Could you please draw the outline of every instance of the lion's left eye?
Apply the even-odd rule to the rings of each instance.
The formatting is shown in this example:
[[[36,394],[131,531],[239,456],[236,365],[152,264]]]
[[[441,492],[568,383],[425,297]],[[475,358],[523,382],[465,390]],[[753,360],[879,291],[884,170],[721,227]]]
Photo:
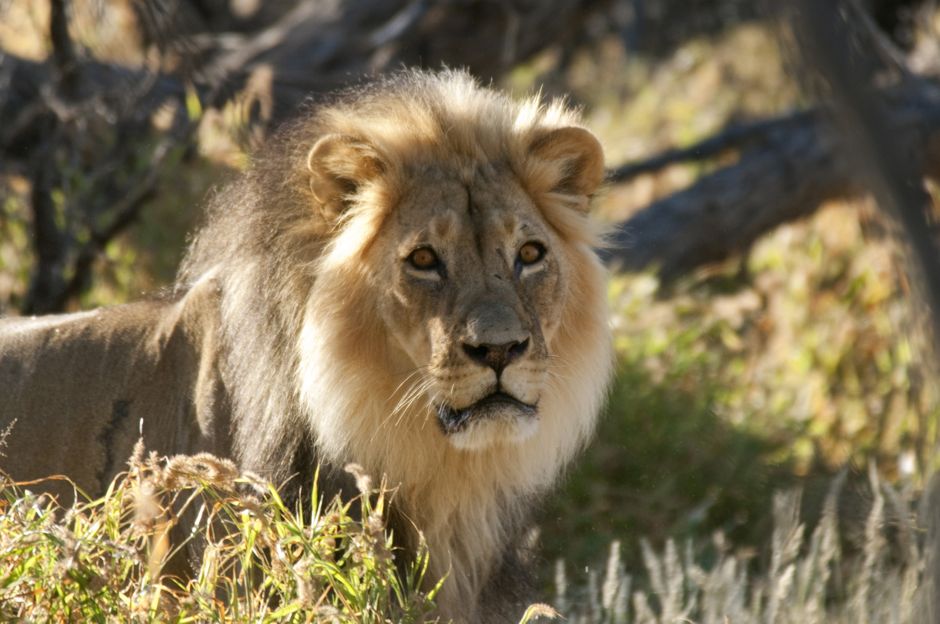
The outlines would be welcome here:
[[[530,241],[522,245],[519,250],[517,258],[519,263],[524,266],[532,265],[538,262],[544,258],[546,251],[545,247],[540,243],[534,241]]]

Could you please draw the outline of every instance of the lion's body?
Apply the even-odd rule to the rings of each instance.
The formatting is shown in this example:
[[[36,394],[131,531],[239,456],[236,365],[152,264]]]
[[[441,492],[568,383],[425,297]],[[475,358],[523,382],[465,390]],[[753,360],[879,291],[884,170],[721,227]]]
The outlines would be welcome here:
[[[591,247],[596,238],[586,209],[603,173],[599,146],[564,107],[516,104],[457,73],[410,74],[321,108],[285,131],[242,177],[222,190],[211,202],[209,219],[189,250],[173,299],[49,319],[7,321],[0,325],[0,388],[12,388],[13,399],[0,404],[0,424],[15,419],[5,466],[19,479],[63,472],[94,492],[121,468],[142,423],[145,445],[162,453],[206,451],[232,456],[241,466],[282,484],[295,474],[310,475],[317,461],[330,470],[354,461],[398,488],[394,503],[404,547],[413,547],[417,527],[431,546],[431,577],[449,574],[440,598],[442,614],[464,620],[519,619],[485,597],[505,593],[496,579],[517,539],[532,499],[544,492],[591,434],[612,366],[603,272]]]
[[[211,312],[215,303],[213,294],[194,291],[179,301],[136,303],[82,313],[25,319],[11,319],[0,322],[0,388],[4,389],[0,407],[0,420],[5,426],[15,419],[8,441],[7,460],[0,465],[9,469],[18,480],[32,480],[59,474],[66,475],[88,494],[100,494],[117,473],[125,469],[131,450],[143,431],[151,447],[166,452],[203,450],[225,456],[230,454],[228,412],[216,365],[218,356],[214,341],[218,315]],[[73,492],[69,483],[52,481],[45,487],[68,501]]]

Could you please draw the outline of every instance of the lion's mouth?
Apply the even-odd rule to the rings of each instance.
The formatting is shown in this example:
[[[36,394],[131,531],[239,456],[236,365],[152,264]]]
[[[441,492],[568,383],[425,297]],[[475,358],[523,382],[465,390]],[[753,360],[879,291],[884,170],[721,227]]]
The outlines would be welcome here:
[[[447,405],[438,406],[438,419],[444,433],[449,435],[462,431],[472,422],[483,419],[513,417],[517,418],[528,417],[533,417],[537,415],[537,405],[525,403],[507,393],[498,390],[466,407],[457,409]]]

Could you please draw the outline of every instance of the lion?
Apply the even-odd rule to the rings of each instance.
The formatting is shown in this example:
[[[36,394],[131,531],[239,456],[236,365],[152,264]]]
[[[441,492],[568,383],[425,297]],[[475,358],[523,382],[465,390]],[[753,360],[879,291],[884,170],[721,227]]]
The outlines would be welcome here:
[[[205,223],[192,240],[172,292],[151,300],[72,314],[0,322],[0,427],[15,421],[2,467],[19,480],[64,473],[88,493],[101,493],[123,465],[141,435],[147,447],[166,454],[208,452],[228,458],[293,492],[309,482],[317,465],[341,489],[343,466],[353,462],[396,487],[391,521],[403,552],[414,552],[420,531],[430,548],[430,582],[445,578],[438,599],[440,615],[460,621],[519,621],[507,589],[516,586],[515,552],[534,501],[546,492],[592,435],[614,364],[606,300],[606,273],[595,251],[603,231],[589,211],[604,176],[603,148],[564,101],[514,100],[458,71],[407,71],[323,101],[280,130],[243,173],[210,197]]]

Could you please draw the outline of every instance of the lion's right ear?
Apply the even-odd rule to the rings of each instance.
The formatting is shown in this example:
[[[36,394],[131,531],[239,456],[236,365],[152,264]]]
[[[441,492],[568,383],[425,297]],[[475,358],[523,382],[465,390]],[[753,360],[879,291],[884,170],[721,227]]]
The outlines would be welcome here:
[[[307,157],[307,165],[310,175],[310,188],[325,217],[330,220],[337,218],[345,211],[351,197],[362,184],[381,174],[385,168],[382,160],[371,146],[353,137],[339,134],[329,134],[319,139],[309,151]]]

